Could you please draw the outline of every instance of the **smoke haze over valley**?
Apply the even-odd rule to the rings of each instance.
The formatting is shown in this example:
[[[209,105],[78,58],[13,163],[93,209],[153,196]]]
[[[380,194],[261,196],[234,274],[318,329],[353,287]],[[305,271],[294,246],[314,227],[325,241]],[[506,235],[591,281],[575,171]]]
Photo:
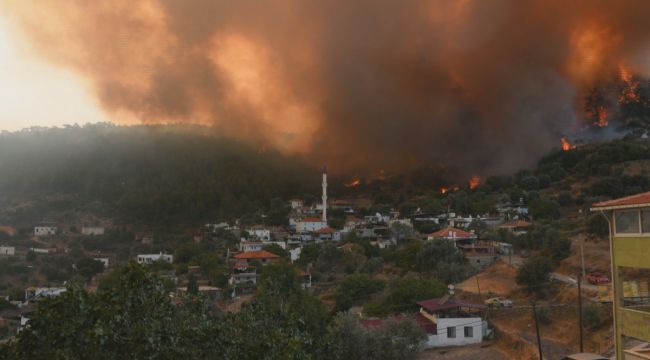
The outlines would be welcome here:
[[[584,100],[595,87],[625,72],[635,77],[648,75],[650,68],[650,29],[647,25],[648,1],[476,1],[351,1],[344,4],[328,1],[259,1],[161,0],[97,2],[44,0],[40,2],[0,0],[0,7],[26,35],[40,56],[83,77],[109,117],[118,123],[197,123],[211,125],[218,133],[243,139],[264,150],[272,147],[288,154],[301,154],[314,163],[329,163],[334,171],[364,174],[412,169],[421,166],[433,166],[463,175],[504,173],[533,163],[539,156],[558,144],[561,136],[571,136],[608,113],[607,109],[585,110]]]

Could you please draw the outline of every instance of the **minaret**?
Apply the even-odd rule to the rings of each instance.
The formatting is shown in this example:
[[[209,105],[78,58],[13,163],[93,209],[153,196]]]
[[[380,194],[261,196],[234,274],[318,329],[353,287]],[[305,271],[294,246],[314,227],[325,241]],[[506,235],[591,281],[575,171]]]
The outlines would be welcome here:
[[[322,182],[322,221],[327,224],[327,167],[325,166],[323,167]]]

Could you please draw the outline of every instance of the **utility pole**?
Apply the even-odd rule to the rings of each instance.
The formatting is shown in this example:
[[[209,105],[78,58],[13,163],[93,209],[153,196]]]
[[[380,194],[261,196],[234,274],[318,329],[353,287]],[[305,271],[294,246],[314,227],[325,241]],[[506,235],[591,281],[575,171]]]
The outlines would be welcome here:
[[[543,360],[543,355],[541,343],[539,327],[537,314],[536,309],[536,304],[534,301],[532,305],[533,310],[533,314],[535,323],[536,335],[537,342],[539,355],[539,360]]]
[[[479,274],[478,274],[475,276],[477,285],[478,293],[479,297],[481,296],[481,292],[479,282],[479,277],[478,279]]]
[[[581,281],[581,276],[578,276],[578,297],[579,321],[579,325],[580,347],[580,353],[584,353],[583,334],[583,323],[582,306],[582,302]]]
[[[580,243],[580,251],[581,259],[582,273],[582,277],[586,277],[585,263],[584,258],[584,236],[581,236]]]

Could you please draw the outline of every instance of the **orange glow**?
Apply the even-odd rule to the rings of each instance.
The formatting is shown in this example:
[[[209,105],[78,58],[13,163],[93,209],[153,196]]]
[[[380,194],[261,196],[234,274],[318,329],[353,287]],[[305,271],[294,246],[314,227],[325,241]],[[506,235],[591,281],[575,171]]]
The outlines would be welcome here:
[[[469,188],[472,189],[476,189],[481,183],[482,179],[478,176],[473,176],[473,177],[469,179],[468,184]]]
[[[625,82],[626,86],[619,97],[619,103],[623,104],[635,102],[640,102],[640,97],[637,91],[640,85],[638,81],[634,80],[632,76],[630,71],[622,64],[620,64],[619,67],[620,76],[622,81]]]
[[[457,185],[453,185],[449,186],[441,186],[440,189],[441,194],[445,194],[450,192],[454,192],[460,190],[460,187]]]
[[[604,127],[608,126],[608,109],[602,106],[598,108],[598,122],[595,124],[599,127]]]
[[[571,145],[567,138],[563,137],[561,138],[561,142],[562,150],[564,151],[568,151],[576,148],[576,145]]]
[[[345,183],[344,182],[344,186],[349,188],[354,187],[356,187],[360,185],[361,184],[361,180],[359,178],[355,178],[351,180]]]

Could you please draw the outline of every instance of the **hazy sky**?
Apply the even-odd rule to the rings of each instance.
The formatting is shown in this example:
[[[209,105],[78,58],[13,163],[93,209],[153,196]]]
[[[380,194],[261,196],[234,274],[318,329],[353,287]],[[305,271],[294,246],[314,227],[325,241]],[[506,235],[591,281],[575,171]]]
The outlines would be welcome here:
[[[46,62],[30,51],[28,43],[10,19],[0,14],[0,130],[17,130],[32,126],[51,126],[67,124],[107,121],[109,119],[99,107],[94,97],[89,93],[87,86],[81,78],[68,70],[60,68]]]

